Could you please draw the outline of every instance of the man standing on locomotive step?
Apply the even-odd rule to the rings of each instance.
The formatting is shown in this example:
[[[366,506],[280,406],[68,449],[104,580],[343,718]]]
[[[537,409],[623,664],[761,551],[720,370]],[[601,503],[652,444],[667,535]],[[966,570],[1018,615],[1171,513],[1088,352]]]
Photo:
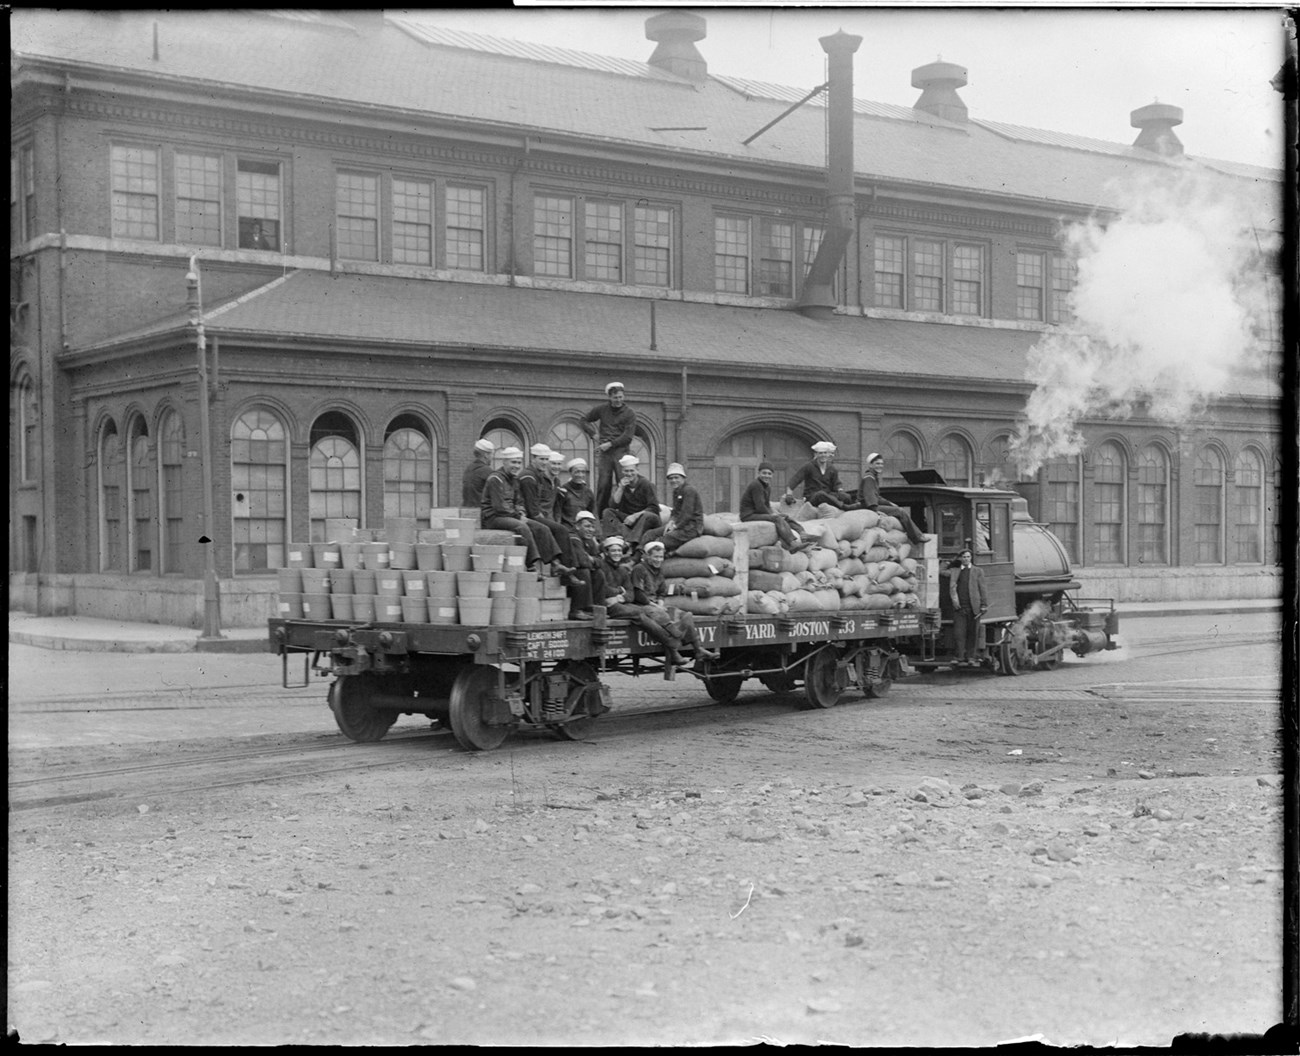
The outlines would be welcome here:
[[[982,618],[989,608],[984,575],[981,569],[973,564],[973,552],[964,548],[959,555],[960,566],[950,574],[949,593],[953,608],[954,666],[978,666],[983,661]]]
[[[465,469],[462,480],[462,507],[475,508],[480,506],[485,483],[492,470],[492,458],[495,448],[491,441],[481,438],[475,442],[473,460]]]
[[[787,504],[792,504],[795,498],[794,490],[802,484],[804,499],[813,506],[828,504],[841,510],[845,509],[850,500],[849,495],[841,489],[838,471],[831,465],[837,448],[831,441],[820,441],[812,445],[813,460],[801,467],[788,482],[783,500]]]
[[[582,420],[582,428],[595,440],[598,454],[598,475],[595,487],[598,510],[602,511],[611,504],[609,497],[614,481],[619,477],[618,464],[620,459],[628,453],[635,434],[635,412],[625,404],[625,388],[621,382],[610,382],[605,387],[607,403],[593,407]]]
[[[900,522],[910,541],[915,545],[923,543],[927,538],[914,523],[908,511],[883,499],[880,492],[880,478],[886,463],[883,456],[875,451],[868,455],[866,472],[860,484],[857,507],[872,510],[897,518]]]
[[[480,506],[482,528],[512,531],[520,537],[526,549],[525,566],[530,570],[537,570],[540,562],[554,562],[559,556],[552,535],[544,525],[528,521],[520,498],[518,477],[523,465],[523,453],[519,448],[511,446],[500,451],[502,466],[487,477]]]

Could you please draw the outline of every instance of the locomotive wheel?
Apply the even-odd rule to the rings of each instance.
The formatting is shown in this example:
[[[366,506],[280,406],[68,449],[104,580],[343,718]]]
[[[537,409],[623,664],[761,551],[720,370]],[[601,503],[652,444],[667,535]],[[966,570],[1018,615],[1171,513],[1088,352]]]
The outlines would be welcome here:
[[[846,681],[843,673],[838,666],[838,655],[833,649],[823,648],[811,656],[805,663],[805,695],[808,708],[825,709],[837,706],[846,687]]]
[[[704,683],[707,693],[713,701],[722,704],[728,704],[735,701],[744,682],[743,676],[738,674],[729,676],[705,679]],[[702,661],[698,666],[702,667],[702,673],[708,675],[718,670],[718,664],[714,661]]]
[[[1000,674],[1011,676],[1017,676],[1023,673],[1031,661],[1024,629],[1017,626],[1011,629],[1005,634],[999,647],[998,660]]]
[[[328,695],[328,702],[341,732],[356,743],[374,742],[382,739],[397,719],[397,712],[378,709],[370,703],[373,695],[378,688],[378,679],[372,674],[360,674],[337,678],[330,688]]]
[[[490,665],[472,665],[464,668],[458,675],[451,689],[449,714],[452,731],[460,745],[470,751],[495,749],[504,741],[511,729],[505,725],[489,725],[485,719],[489,698],[497,691],[498,668]]]
[[[586,708],[586,694],[599,693],[597,673],[587,664],[580,662],[561,661],[554,669],[557,673],[562,672],[567,675],[569,683],[568,698],[573,700],[575,710]],[[589,734],[596,720],[595,715],[586,715],[552,727],[554,733],[562,739],[571,740],[582,740]]]

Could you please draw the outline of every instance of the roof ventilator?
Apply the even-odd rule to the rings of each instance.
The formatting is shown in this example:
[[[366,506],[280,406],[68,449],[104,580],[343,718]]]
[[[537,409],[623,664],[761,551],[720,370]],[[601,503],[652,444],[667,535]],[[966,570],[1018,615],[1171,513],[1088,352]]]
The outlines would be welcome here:
[[[648,39],[658,43],[648,63],[675,75],[697,83],[707,80],[707,63],[693,43],[706,37],[707,21],[701,16],[688,12],[669,11],[654,15],[645,21],[645,34]]]
[[[1167,157],[1175,157],[1184,155],[1184,147],[1174,132],[1173,127],[1183,122],[1183,110],[1176,106],[1156,102],[1130,112],[1131,126],[1141,130],[1133,146]]]

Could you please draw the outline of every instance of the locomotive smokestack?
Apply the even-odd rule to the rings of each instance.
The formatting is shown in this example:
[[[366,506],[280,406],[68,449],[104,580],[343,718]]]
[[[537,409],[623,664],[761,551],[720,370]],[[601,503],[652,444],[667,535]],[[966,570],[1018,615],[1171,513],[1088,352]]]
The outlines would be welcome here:
[[[827,114],[828,128],[828,207],[827,228],[818,252],[805,281],[803,293],[797,306],[799,311],[810,317],[824,317],[832,312],[836,304],[833,288],[833,280],[853,232],[855,222],[853,84],[852,58],[864,38],[841,31],[818,40],[828,56],[829,79]]]

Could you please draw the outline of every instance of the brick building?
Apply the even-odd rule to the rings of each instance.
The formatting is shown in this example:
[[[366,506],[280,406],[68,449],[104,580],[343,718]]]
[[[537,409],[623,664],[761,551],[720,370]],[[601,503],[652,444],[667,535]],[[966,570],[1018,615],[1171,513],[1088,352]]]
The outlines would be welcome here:
[[[604,381],[621,380],[638,415],[637,449],[656,485],[669,461],[683,462],[710,509],[733,509],[759,459],[775,461],[781,480],[821,437],[837,441],[842,474],[855,479],[868,450],[887,451],[891,469],[934,466],[951,482],[1012,481],[1069,547],[1087,592],[1124,598],[1271,597],[1279,590],[1277,519],[1281,440],[1276,382],[1245,373],[1198,418],[1176,427],[1143,416],[1083,422],[1087,449],[1022,478],[1007,448],[1032,386],[1024,379],[1028,349],[1065,323],[1073,273],[1059,236],[1066,223],[1115,212],[1118,186],[1171,166],[1194,167],[1231,195],[1255,198],[1264,228],[1280,217],[1281,172],[1183,155],[1173,106],[1135,110],[1136,144],[1110,143],[996,123],[965,111],[962,67],[940,61],[915,70],[913,106],[818,96],[766,127],[809,92],[709,72],[705,20],[681,11],[650,17],[645,63],[451,32],[375,12],[90,12],[17,10],[12,14],[10,607],[198,624],[205,562],[204,469],[211,475],[212,550],[227,626],[264,620],[287,541],[317,537],[327,516],[357,516],[363,526],[459,502],[461,471],[478,436],[587,454],[577,418],[601,400]],[[826,38],[829,63],[852,63],[853,38]]]

